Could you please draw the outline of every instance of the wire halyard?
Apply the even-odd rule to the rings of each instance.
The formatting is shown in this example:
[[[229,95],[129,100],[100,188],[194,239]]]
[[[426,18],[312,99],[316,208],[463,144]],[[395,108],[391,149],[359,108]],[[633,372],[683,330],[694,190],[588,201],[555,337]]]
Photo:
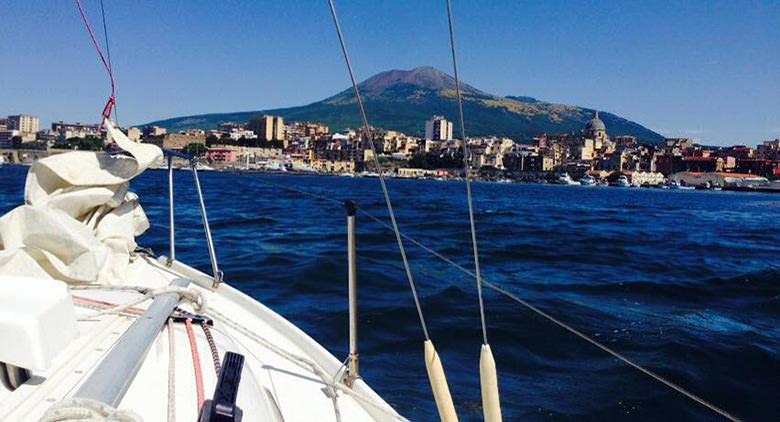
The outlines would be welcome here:
[[[413,296],[424,335],[426,340],[430,340],[429,334],[420,303],[419,298],[398,226],[392,204],[381,167],[378,160],[375,146],[373,141],[373,137],[356,80],[346,44],[336,11],[333,0],[328,0],[331,14],[338,37],[351,82],[359,109],[363,127],[363,135],[368,141],[372,154],[375,167],[378,174],[381,187],[393,228],[406,273]]]
[[[365,111],[344,38],[336,12],[333,0],[328,0],[331,13],[338,36],[342,51],[358,105],[363,125],[363,135],[368,141],[372,154],[375,167],[378,174],[383,194],[409,283],[425,338],[424,345],[424,357],[429,380],[439,415],[442,421],[449,422],[458,420],[441,360],[429,336],[418,294],[404,247],[400,231],[398,227],[389,194],[373,140],[373,135]]]
[[[106,53],[108,64],[110,70],[112,75],[114,70],[113,67],[111,56],[109,39],[107,27],[107,21],[106,17],[104,4],[104,0],[100,0],[101,15],[104,37],[104,44],[106,49]],[[115,100],[113,109],[114,113],[114,120],[117,125],[119,124],[118,118],[118,114],[116,104]],[[115,97],[115,91],[112,95]]]
[[[463,143],[464,159],[464,166],[469,219],[475,270],[481,321],[483,338],[483,343],[488,344],[483,298],[482,295],[482,280],[481,276],[473,206],[473,201],[471,187],[470,162],[470,153],[466,137],[464,116],[456,53],[454,29],[451,0],[446,0],[451,51],[452,60],[460,127],[461,139]]]
[[[96,38],[92,27],[88,18],[87,17],[80,0],[75,0],[75,3],[78,9],[83,22],[87,30],[91,40],[109,77],[111,90],[109,98],[101,115],[105,118],[110,118],[111,112],[115,104],[115,81],[111,64],[109,62],[106,58]]]
[[[463,145],[463,158],[470,229],[472,244],[473,256],[483,339],[480,355],[480,380],[484,419],[489,422],[498,422],[502,420],[497,372],[494,358],[488,342],[484,306],[482,283],[479,261],[479,255],[477,242],[471,185],[470,153],[466,136],[461,89],[457,63],[456,48],[451,0],[446,0],[451,52],[461,136],[461,141]]]

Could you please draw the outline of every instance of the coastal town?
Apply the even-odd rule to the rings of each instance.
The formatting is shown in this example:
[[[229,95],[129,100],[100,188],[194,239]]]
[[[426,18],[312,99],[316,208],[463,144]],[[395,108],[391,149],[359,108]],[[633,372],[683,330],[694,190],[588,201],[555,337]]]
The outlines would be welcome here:
[[[487,181],[574,184],[586,186],[657,187],[677,189],[775,190],[773,181],[780,178],[780,139],[768,140],[755,147],[744,145],[721,147],[704,146],[686,138],[671,138],[659,143],[644,142],[632,136],[611,135],[596,111],[579,132],[552,134],[539,134],[531,139],[519,140],[493,136],[468,138],[469,168],[474,178]],[[258,115],[244,122],[227,121],[210,130],[196,129],[172,132],[157,126],[129,127],[125,131],[129,138],[194,156],[199,170],[294,172],[350,176],[377,176],[373,163],[373,153],[361,129],[332,130],[326,125],[315,122],[286,121],[280,116]],[[382,173],[391,177],[445,180],[464,178],[462,140],[454,138],[453,122],[440,114],[420,123],[422,136],[413,136],[390,129],[372,128],[371,132]],[[112,150],[100,125],[56,121],[47,129],[40,129],[40,119],[34,115],[20,114],[0,118],[0,163],[29,165],[39,158],[71,150]],[[178,167],[190,165],[184,159],[174,164]]]

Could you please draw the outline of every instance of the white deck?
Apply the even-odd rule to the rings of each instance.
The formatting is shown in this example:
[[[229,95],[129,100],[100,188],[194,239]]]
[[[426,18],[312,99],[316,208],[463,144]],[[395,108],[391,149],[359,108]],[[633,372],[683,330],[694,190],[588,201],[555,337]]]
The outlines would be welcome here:
[[[350,390],[336,378],[340,389],[334,401],[326,384],[333,382],[341,363],[317,343],[293,325],[269,309],[224,283],[215,291],[209,290],[211,278],[177,262],[170,268],[151,258],[140,256],[131,263],[125,285],[157,288],[167,286],[174,278],[185,278],[205,296],[209,310],[205,313],[215,321],[212,330],[221,358],[227,350],[239,353],[246,357],[238,398],[238,406],[243,410],[244,420],[327,421],[404,420],[360,379]],[[106,315],[90,320],[83,320],[78,323],[79,337],[57,355],[50,370],[33,374],[32,378],[13,392],[0,386],[0,421],[36,421],[53,403],[72,396],[137,317],[131,316]],[[135,411],[146,421],[165,421],[168,413],[168,367],[169,353],[168,334],[164,328],[153,344],[132,384],[118,407]],[[176,421],[194,421],[197,417],[197,398],[191,350],[184,325],[178,322],[175,327],[175,401]],[[208,343],[201,328],[195,324],[194,329],[198,345],[206,399],[212,397],[217,379]],[[72,290],[72,294],[118,304],[127,302],[139,296],[136,292],[112,290]],[[94,310],[76,305],[77,316],[90,315]],[[309,363],[314,363],[318,371],[311,368]],[[192,310],[187,303],[182,308]]]

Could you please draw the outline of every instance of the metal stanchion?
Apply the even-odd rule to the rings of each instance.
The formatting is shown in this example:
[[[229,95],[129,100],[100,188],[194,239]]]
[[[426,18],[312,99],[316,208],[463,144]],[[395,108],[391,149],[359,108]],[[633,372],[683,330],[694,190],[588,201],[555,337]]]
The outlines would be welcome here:
[[[349,347],[350,351],[349,355],[347,371],[345,382],[350,388],[355,380],[360,378],[359,371],[359,357],[357,340],[358,336],[357,288],[357,268],[355,227],[356,213],[356,204],[353,200],[345,201],[345,205],[347,214],[348,250],[348,284],[349,296],[348,300],[349,306]]]

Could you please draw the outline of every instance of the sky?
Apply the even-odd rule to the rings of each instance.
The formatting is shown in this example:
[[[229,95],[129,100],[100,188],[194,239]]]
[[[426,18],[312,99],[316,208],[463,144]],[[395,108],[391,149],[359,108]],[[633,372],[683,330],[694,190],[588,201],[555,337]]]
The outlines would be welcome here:
[[[461,80],[496,95],[519,95],[613,112],[669,137],[689,137],[710,145],[753,144],[780,137],[780,1],[736,0],[710,1],[453,0]],[[348,88],[348,79],[326,0],[244,1],[169,0],[163,1],[104,0],[112,59],[116,75],[118,119],[121,125],[136,125],[163,118],[202,113],[256,110],[308,104]],[[108,81],[72,1],[2,0],[0,26],[0,115],[23,113],[39,115],[44,128],[53,120],[97,122],[109,92]],[[357,75],[361,81],[381,71],[431,65],[451,74],[445,0],[335,0]],[[102,34],[99,0],[81,0],[101,40]]]

